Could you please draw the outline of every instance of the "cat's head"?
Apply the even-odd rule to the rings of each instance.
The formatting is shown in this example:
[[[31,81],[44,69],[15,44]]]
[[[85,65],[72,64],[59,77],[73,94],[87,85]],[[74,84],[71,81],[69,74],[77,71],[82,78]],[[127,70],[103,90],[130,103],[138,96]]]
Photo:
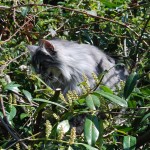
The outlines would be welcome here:
[[[41,74],[42,78],[46,79],[47,80],[55,81],[56,78],[61,74],[59,68],[59,64],[60,64],[57,58],[57,52],[56,52],[54,47],[52,43],[49,42],[51,41],[45,40],[40,40],[39,45],[39,46],[32,45],[28,45],[27,48],[28,48],[31,55],[31,61],[34,68],[36,72],[36,73]]]

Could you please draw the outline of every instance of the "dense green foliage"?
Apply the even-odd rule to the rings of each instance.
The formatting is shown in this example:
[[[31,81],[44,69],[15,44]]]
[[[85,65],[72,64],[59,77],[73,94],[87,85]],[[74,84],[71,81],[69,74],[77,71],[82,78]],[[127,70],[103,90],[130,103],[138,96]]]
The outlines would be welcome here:
[[[150,75],[149,69],[150,67],[150,3],[148,0],[143,1],[117,0],[70,0],[58,1],[57,5],[43,4],[43,0],[26,0],[22,1],[14,0],[10,1],[6,0],[0,2],[0,149],[35,149],[56,150],[54,149],[69,150],[94,150],[98,149],[107,150],[119,149],[132,150],[136,149],[148,150],[150,138]],[[53,37],[58,37],[64,39],[77,41],[80,43],[89,43],[101,48],[108,54],[125,64],[129,71],[130,75],[126,82],[121,84],[121,89],[114,92],[107,87],[102,85],[100,81],[105,73],[97,77],[93,76],[102,90],[98,90],[89,89],[86,77],[81,85],[85,92],[81,97],[74,92],[68,92],[67,99],[63,97],[60,91],[54,91],[44,83],[38,75],[36,75],[30,63],[30,57],[26,47],[27,44],[37,44],[39,40],[44,38],[49,39]]]

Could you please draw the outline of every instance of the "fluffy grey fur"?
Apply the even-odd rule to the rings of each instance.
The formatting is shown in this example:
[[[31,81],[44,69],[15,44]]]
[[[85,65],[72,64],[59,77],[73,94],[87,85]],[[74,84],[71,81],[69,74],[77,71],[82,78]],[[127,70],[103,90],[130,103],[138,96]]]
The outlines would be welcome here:
[[[95,81],[92,76],[93,71],[97,75],[101,73],[105,70],[109,70],[109,72],[105,75],[103,79],[103,83],[111,88],[114,88],[116,84],[118,84],[121,80],[125,80],[127,74],[126,70],[122,67],[120,69],[116,69],[115,65],[115,61],[99,49],[96,47],[91,45],[85,44],[79,44],[75,42],[57,39],[58,40],[41,40],[39,46],[37,46],[29,45],[28,48],[31,54],[33,67],[34,67],[36,72],[41,74],[42,77],[50,87],[54,89],[59,88],[61,88],[64,95],[69,90],[76,90],[81,95],[82,91],[78,84],[83,81],[83,74],[85,74],[88,78],[91,89],[95,85]]]

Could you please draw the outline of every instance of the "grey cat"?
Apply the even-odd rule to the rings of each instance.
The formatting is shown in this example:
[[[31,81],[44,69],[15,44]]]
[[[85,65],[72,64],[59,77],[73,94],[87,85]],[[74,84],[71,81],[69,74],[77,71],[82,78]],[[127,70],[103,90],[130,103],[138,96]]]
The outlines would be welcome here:
[[[93,78],[92,73],[94,73],[98,75],[104,71],[109,70],[105,75],[102,81],[103,83],[113,89],[114,89],[115,85],[119,84],[120,80],[125,80],[127,75],[128,74],[126,70],[122,67],[118,69],[115,67],[115,63],[114,59],[106,55],[106,54],[96,47],[88,44],[79,44],[76,42],[64,40],[57,39],[53,40],[40,40],[39,45],[40,46],[29,45],[28,48],[30,52],[32,59],[32,64],[35,69],[36,72],[40,74],[44,80],[51,88],[55,89],[57,88],[61,88],[64,95],[66,94],[68,90],[75,90],[78,94],[82,94],[82,89],[77,85],[83,81],[83,73],[87,76],[90,87],[93,88],[95,85],[95,81]]]

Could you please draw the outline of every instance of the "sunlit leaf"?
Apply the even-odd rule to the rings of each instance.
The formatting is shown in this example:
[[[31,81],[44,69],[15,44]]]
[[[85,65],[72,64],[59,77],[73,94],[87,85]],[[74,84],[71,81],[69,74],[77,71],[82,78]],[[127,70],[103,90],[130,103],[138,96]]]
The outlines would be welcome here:
[[[89,145],[94,145],[97,140],[99,136],[99,132],[98,127],[99,129],[98,120],[96,116],[91,116],[88,118],[86,118],[84,128],[84,135]]]
[[[150,98],[150,85],[140,88],[140,91],[147,96],[149,96]]]
[[[121,5],[122,4],[118,3],[111,2],[107,0],[101,0],[101,2],[105,5],[110,8],[114,8]],[[118,2],[120,2],[119,0]]]
[[[23,113],[20,114],[20,119],[22,120],[27,117],[29,116],[29,114]]]
[[[90,94],[86,97],[86,103],[89,108],[93,110],[95,110],[97,109],[95,108],[100,106],[100,100],[99,99],[96,95]]]
[[[124,136],[123,142],[123,146],[124,150],[135,150],[136,146],[136,137],[130,136],[131,135],[127,136]]]
[[[101,84],[100,89],[101,89],[105,92],[113,94],[113,92],[109,87],[102,85]]]
[[[21,7],[21,14],[24,16],[26,16],[28,13],[30,9],[30,7]]]
[[[28,101],[32,101],[32,97],[31,93],[25,90],[22,90],[23,94],[25,95],[28,100]]]
[[[8,83],[4,88],[5,91],[9,90],[7,91],[12,91],[16,93],[19,93],[20,91],[18,87],[20,87],[20,85],[18,84],[13,83],[15,82],[10,82],[12,83]]]
[[[144,116],[141,121],[142,122],[143,122],[148,118],[150,118],[150,113],[148,113],[145,115]]]
[[[37,101],[46,103],[55,105],[62,108],[67,109],[62,105],[58,104],[58,103],[47,100],[39,98],[34,98],[33,101]]]
[[[58,124],[57,129],[58,132],[61,130],[65,133],[69,131],[70,127],[69,121],[68,120],[64,120]]]
[[[10,120],[11,121],[16,115],[17,110],[16,109],[14,106],[10,106],[9,109],[11,111],[7,112],[7,116],[8,120]]]
[[[70,146],[69,145],[68,150],[75,150]]]
[[[103,144],[103,140],[104,128],[103,121],[104,123],[103,119],[99,119],[99,137],[97,141],[98,143],[99,148],[101,148]]]
[[[121,98],[116,95],[109,93],[99,90],[98,90],[93,93],[96,94],[97,94],[102,96],[115,103],[123,107],[127,107],[128,105],[127,106],[127,101],[126,101],[122,98]]]
[[[97,16],[97,12],[93,10],[89,11],[86,11],[86,13],[90,15]]]

